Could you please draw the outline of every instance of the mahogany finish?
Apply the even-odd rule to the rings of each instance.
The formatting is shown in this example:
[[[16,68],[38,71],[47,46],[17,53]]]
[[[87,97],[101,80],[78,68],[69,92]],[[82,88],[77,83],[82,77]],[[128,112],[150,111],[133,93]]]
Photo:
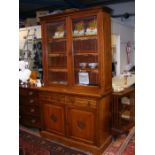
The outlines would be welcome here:
[[[43,54],[43,64],[44,82],[45,86],[39,89],[39,98],[41,109],[41,118],[42,122],[41,127],[41,134],[46,137],[64,144],[67,145],[83,149],[91,152],[95,155],[100,155],[111,141],[110,128],[111,113],[110,108],[112,88],[112,72],[111,68],[112,64],[111,47],[111,30],[110,15],[101,8],[91,8],[78,11],[41,17]],[[76,27],[80,28],[81,25],[77,25],[80,23],[84,24],[85,31],[89,24],[91,25],[93,21],[96,22],[97,33],[92,35],[86,34],[75,36],[74,31]],[[89,80],[88,84],[80,84],[79,72],[89,73]],[[90,63],[98,63],[97,67],[91,69],[88,65]],[[64,33],[60,38],[55,35],[57,31],[63,31]],[[79,64],[86,61],[87,66],[83,69]]]
[[[97,155],[99,155],[110,142],[111,141],[110,128],[110,119],[111,115],[110,110],[111,95],[110,94],[103,97],[85,96],[77,95],[72,95],[64,92],[56,93],[53,91],[47,91],[46,88],[41,89],[39,94],[42,112],[42,129],[41,134],[46,137],[57,141],[65,144],[66,145],[77,147],[85,150],[90,151]]]
[[[126,88],[124,91],[120,92],[113,92],[112,97],[113,95],[112,104],[112,128],[111,130],[113,135],[117,135],[122,133],[124,132],[128,132],[129,129],[133,126],[134,126],[135,122],[135,88],[133,87],[128,87],[130,88]],[[123,103],[123,97],[126,97],[127,99],[126,103]]]

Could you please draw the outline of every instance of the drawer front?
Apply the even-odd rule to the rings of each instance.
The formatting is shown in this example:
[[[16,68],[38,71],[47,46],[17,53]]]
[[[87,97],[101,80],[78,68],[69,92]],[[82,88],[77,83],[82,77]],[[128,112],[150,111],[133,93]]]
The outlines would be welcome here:
[[[90,98],[75,97],[66,97],[66,104],[69,104],[82,107],[87,107],[96,108],[96,100],[94,100]]]
[[[20,88],[19,91],[20,96],[22,96],[33,97],[31,96],[36,97],[38,94],[39,93],[35,90],[23,88]]]
[[[30,115],[39,116],[40,115],[40,111],[39,107],[35,106],[30,106],[20,105],[19,109],[20,107],[20,112],[21,114]]]
[[[46,93],[40,93],[39,96],[40,94],[40,99],[46,101],[54,102],[55,103],[60,103],[64,104],[65,102],[65,96],[60,94],[54,93],[48,93],[44,92]]]
[[[31,126],[29,127],[34,127],[41,128],[41,122],[39,117],[35,117],[23,115],[20,115],[19,118],[20,119],[19,122],[24,125]]]
[[[29,105],[39,105],[39,102],[37,98],[35,97],[28,97],[24,96],[26,97],[20,96],[19,98],[19,102],[20,104]]]

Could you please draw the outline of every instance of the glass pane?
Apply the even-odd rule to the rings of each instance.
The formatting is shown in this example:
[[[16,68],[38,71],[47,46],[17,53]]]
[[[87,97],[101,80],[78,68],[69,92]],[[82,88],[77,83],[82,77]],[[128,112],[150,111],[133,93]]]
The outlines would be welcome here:
[[[58,72],[50,71],[52,72],[49,71],[48,75],[48,79],[51,83],[56,84],[67,84],[67,73],[65,72]]]
[[[65,22],[63,21],[58,21],[60,22],[51,23],[47,25],[47,38],[48,46],[47,44],[48,56],[48,77],[49,83],[66,84],[67,84],[67,63],[66,46],[66,37]]]
[[[75,84],[82,85],[89,85],[98,86],[99,84],[98,64],[98,53],[97,34],[96,16],[92,16],[94,17],[90,17],[78,19],[73,20],[73,44],[74,64],[74,70],[75,80]]]
[[[47,25],[47,33],[48,39],[52,39],[51,38],[55,39],[64,38],[66,35],[66,29],[65,28],[66,26],[64,21],[60,21],[58,22],[54,22]]]

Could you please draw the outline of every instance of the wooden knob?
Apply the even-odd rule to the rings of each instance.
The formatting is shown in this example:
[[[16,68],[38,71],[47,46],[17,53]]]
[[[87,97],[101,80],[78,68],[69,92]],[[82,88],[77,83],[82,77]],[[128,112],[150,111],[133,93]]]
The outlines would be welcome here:
[[[30,97],[32,94],[33,96],[33,92],[31,91],[28,93]]]

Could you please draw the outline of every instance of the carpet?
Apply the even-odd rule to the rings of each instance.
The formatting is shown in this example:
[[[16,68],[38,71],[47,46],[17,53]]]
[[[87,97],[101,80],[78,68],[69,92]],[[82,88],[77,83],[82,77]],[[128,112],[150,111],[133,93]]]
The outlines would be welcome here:
[[[112,142],[107,148],[102,155],[135,155],[135,128],[133,127],[130,131],[128,135],[123,134],[118,137],[115,141],[112,141]]]
[[[90,155],[90,154],[86,152],[82,152],[82,151],[72,147],[68,147],[55,142],[49,140],[41,137],[38,132],[32,132],[28,130],[21,128],[20,127],[19,134],[19,155]]]
[[[19,155],[92,155],[91,153],[80,150],[72,147],[68,147],[66,146],[47,139],[41,137],[39,133],[39,131],[20,127],[19,134]],[[134,126],[130,131],[128,135],[123,134],[118,137],[115,141],[112,141],[112,142],[102,154],[103,155],[135,155],[135,131]]]

